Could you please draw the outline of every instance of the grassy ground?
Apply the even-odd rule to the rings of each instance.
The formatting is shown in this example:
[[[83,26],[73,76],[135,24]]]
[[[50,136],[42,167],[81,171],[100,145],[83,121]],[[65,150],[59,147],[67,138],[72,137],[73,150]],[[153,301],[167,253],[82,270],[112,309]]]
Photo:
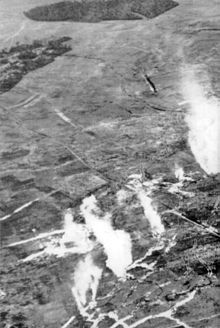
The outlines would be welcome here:
[[[81,1],[65,1],[58,3],[36,7],[24,13],[28,18],[41,21],[71,21],[94,22],[105,20],[137,19],[148,18],[152,18],[161,14],[167,10],[171,9],[177,5],[177,3],[171,0],[149,0],[145,1],[141,0],[136,1],[132,0],[110,0],[106,1],[98,0],[93,1],[87,0],[83,0]]]
[[[104,271],[99,287],[97,298],[97,313],[105,314],[98,328],[110,328],[115,319],[109,317],[114,310],[120,318],[131,315],[128,326],[142,318],[173,309],[174,317],[194,328],[218,327],[219,315],[219,240],[205,229],[210,226],[219,229],[219,175],[207,177],[195,161],[187,142],[187,127],[184,120],[187,105],[178,105],[184,100],[181,91],[181,72],[183,61],[187,70],[196,69],[201,76],[205,71],[209,74],[214,94],[219,98],[219,32],[218,3],[213,0],[180,1],[180,5],[152,20],[105,22],[97,24],[86,24],[70,22],[37,22],[28,19],[22,14],[35,6],[45,4],[45,0],[11,0],[10,5],[4,0],[0,12],[2,25],[1,44],[8,49],[18,42],[31,45],[35,39],[47,41],[65,36],[72,38],[68,42],[72,49],[49,64],[25,74],[19,83],[8,91],[0,95],[1,141],[0,209],[1,217],[10,216],[1,222],[0,279],[1,316],[0,325],[5,328],[32,327],[59,328],[74,314],[76,318],[69,328],[90,327],[92,323],[79,316],[71,291],[71,277],[81,256],[73,255],[62,258],[48,256],[24,263],[20,260],[44,248],[44,241],[8,247],[11,243],[35,237],[40,233],[63,228],[63,211],[69,207],[74,207],[77,222],[84,222],[79,210],[82,199],[91,193],[95,194],[102,209],[113,213],[112,222],[115,228],[124,229],[131,234],[133,245],[133,256],[136,261],[158,242],[152,235],[148,222],[144,218],[143,210],[133,194],[124,206],[117,206],[116,192],[125,185],[129,174],[144,172],[145,179],[162,176],[162,184],[153,192],[154,203],[162,217],[166,230],[166,242],[176,235],[176,244],[167,253],[162,249],[155,251],[145,259],[144,264],[157,263],[152,273],[145,268],[137,268],[131,272],[134,277],[124,282],[118,280],[102,261]],[[195,194],[191,197],[169,194],[164,183],[177,183],[174,173],[176,163],[180,164],[187,174],[193,174],[195,181],[186,183],[183,191]],[[138,326],[152,328],[178,326],[177,322],[166,317],[156,317]],[[142,74],[147,74],[156,86],[158,93],[153,93]],[[194,222],[187,221],[171,213],[162,213],[170,209],[178,211]],[[194,298],[176,309],[175,305],[193,293]]]

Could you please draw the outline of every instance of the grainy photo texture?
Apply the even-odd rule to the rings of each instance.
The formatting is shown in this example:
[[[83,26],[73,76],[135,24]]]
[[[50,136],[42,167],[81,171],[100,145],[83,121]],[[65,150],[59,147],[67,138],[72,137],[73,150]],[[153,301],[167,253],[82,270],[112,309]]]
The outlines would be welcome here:
[[[220,0],[0,0],[0,262],[0,328],[220,328],[220,85]]]

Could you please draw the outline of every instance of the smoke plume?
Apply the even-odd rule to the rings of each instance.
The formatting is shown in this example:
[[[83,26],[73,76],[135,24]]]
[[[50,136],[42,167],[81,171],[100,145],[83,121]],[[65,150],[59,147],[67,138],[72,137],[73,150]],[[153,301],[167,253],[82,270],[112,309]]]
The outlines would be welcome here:
[[[96,197],[92,195],[92,196],[85,198],[80,208],[82,213],[85,218],[86,224],[89,229],[91,229],[96,237],[98,242],[103,245],[107,258],[106,264],[114,273],[117,277],[122,278],[126,278],[126,270],[128,266],[132,263],[132,243],[129,234],[122,230],[114,230],[111,224],[111,216],[108,212],[104,217],[101,217],[101,212],[97,205]]]
[[[94,304],[96,300],[96,296],[100,280],[102,275],[103,269],[96,265],[93,260],[92,256],[89,252],[84,259],[80,260],[78,264],[74,273],[74,284],[72,288],[72,292],[76,302],[79,312],[83,315],[87,315],[86,310],[86,306],[89,300],[89,304]],[[89,299],[88,294],[91,290],[91,298]]]
[[[201,85],[196,78],[194,73],[187,71],[187,73],[183,73],[183,94],[185,98],[190,105],[190,108],[186,117],[186,121],[189,128],[189,143],[196,160],[204,171],[209,174],[216,174],[220,172],[220,109],[220,105],[215,97],[207,95],[207,90],[203,87]],[[208,81],[205,88],[209,88]]]

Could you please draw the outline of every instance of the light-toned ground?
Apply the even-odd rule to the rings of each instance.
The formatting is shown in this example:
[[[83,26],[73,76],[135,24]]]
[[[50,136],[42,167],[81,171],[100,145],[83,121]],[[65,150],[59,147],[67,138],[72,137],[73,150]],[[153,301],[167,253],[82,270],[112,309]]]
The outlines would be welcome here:
[[[140,221],[144,211],[136,207],[124,216],[121,210],[115,208],[116,191],[123,187],[128,176],[141,170],[158,176],[165,174],[167,181],[173,181],[176,161],[188,172],[200,171],[201,184],[209,187],[201,191],[189,186],[196,194],[192,201],[184,200],[180,205],[202,215],[201,221],[206,216],[213,225],[217,220],[212,211],[218,194],[219,181],[211,178],[205,180],[187,145],[187,128],[184,121],[186,105],[179,105],[184,99],[181,92],[182,72],[195,70],[203,85],[209,80],[214,95],[219,98],[220,92],[219,82],[220,70],[219,51],[220,23],[219,18],[220,6],[219,1],[193,0],[179,1],[179,6],[152,20],[102,22],[97,24],[60,22],[35,22],[29,20],[21,13],[37,5],[45,4],[45,0],[10,0],[0,0],[0,38],[1,48],[13,46],[16,42],[29,43],[36,39],[47,39],[70,36],[72,50],[60,57],[47,66],[29,73],[10,91],[0,95],[1,135],[1,168],[0,207],[1,219],[9,214],[9,218],[1,221],[2,265],[1,289],[7,294],[2,298],[4,312],[9,313],[4,322],[11,322],[13,313],[24,313],[28,318],[22,327],[60,327],[77,311],[69,288],[70,276],[78,260],[77,256],[58,260],[54,257],[37,262],[22,264],[17,261],[40,249],[38,243],[16,248],[3,248],[10,243],[33,237],[39,233],[62,228],[63,221],[62,214],[64,209],[80,205],[81,199],[91,192],[96,192],[104,208],[115,212],[115,226],[134,233],[134,257],[139,258],[154,242],[148,228]],[[169,255],[157,254],[158,270],[143,281],[144,272],[134,272],[135,278],[124,283],[118,282],[108,270],[103,277],[98,295],[101,314],[117,309],[119,318],[132,314],[132,322],[149,315],[165,312],[179,300],[179,296],[196,291],[195,299],[177,311],[178,317],[192,327],[219,327],[219,300],[215,275],[219,266],[219,254],[213,255],[213,249],[220,249],[216,239],[202,234],[191,226],[174,220],[181,225],[167,225],[167,235],[173,235],[173,228],[178,234],[179,245]],[[147,321],[148,327],[181,327],[166,316]],[[155,196],[158,205],[161,200],[170,206],[179,202],[178,196],[173,198],[160,190]],[[159,92],[153,95],[142,74],[147,72]],[[110,328],[114,320],[106,317],[99,327]],[[213,262],[204,264],[208,269],[204,270],[197,264],[214,256]],[[88,327],[79,317],[71,327]],[[36,199],[32,205],[13,215],[13,211]],[[209,269],[216,262],[213,277],[208,277]],[[115,294],[103,300],[103,298],[115,287]],[[184,265],[182,269],[179,260],[182,253]],[[191,261],[189,256],[193,251],[196,257]],[[158,285],[170,282],[162,290]],[[189,246],[184,254],[184,242]],[[208,250],[201,247],[207,243]],[[138,327],[147,327],[145,322]],[[7,325],[1,327],[13,327],[11,323]],[[141,239],[136,238],[142,232]]]

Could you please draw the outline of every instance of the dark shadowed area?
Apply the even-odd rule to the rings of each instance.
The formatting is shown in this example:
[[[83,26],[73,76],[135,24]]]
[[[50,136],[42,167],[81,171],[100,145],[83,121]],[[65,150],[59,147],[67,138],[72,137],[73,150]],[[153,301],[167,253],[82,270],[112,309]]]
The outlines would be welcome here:
[[[178,5],[176,1],[170,0],[104,0],[83,0],[79,1],[64,1],[52,4],[36,7],[24,13],[28,18],[39,21],[61,21],[94,22],[98,22],[104,20],[133,20],[147,18],[153,18]]]

